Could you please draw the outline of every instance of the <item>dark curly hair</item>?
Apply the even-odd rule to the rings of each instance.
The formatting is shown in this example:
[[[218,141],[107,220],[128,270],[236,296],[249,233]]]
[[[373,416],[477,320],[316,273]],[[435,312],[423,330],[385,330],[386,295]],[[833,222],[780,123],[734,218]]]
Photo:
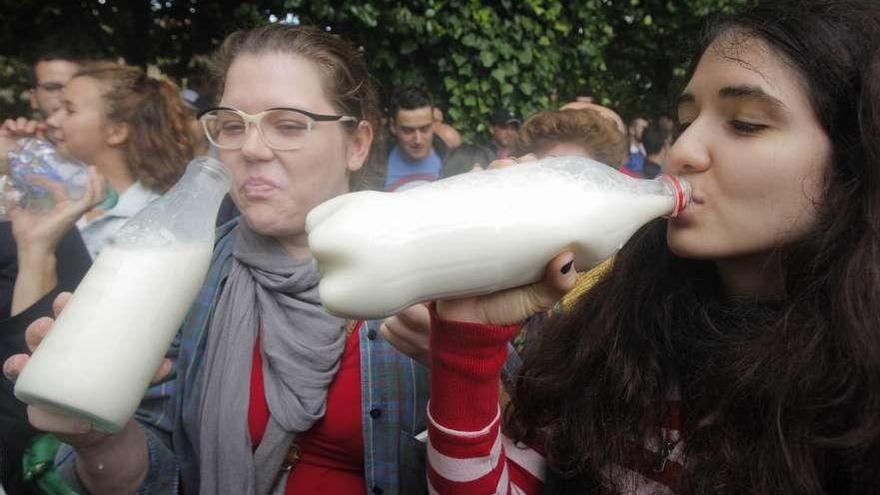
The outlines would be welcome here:
[[[714,262],[677,258],[666,245],[666,223],[661,219],[645,226],[621,249],[610,272],[566,314],[550,321],[527,351],[507,416],[510,433],[524,441],[547,437],[549,463],[576,483],[597,486],[606,466],[640,464],[647,469],[652,459],[632,458],[632,443],[659,439],[668,393],[680,393],[686,464],[676,492],[699,494],[857,494],[880,493],[880,50],[880,5],[860,0],[776,0],[765,2],[743,14],[714,22],[697,54],[730,30],[763,40],[801,76],[817,119],[834,147],[817,222],[807,236],[780,251],[786,294],[779,300],[736,299],[722,296]]]

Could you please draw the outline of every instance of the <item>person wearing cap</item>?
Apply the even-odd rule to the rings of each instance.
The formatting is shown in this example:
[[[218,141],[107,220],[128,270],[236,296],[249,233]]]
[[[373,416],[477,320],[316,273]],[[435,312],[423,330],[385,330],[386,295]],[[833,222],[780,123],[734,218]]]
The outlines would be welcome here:
[[[510,148],[517,134],[521,125],[521,120],[513,111],[503,108],[498,108],[491,114],[489,127],[491,135],[490,149],[495,153],[497,159],[503,159],[510,157]]]

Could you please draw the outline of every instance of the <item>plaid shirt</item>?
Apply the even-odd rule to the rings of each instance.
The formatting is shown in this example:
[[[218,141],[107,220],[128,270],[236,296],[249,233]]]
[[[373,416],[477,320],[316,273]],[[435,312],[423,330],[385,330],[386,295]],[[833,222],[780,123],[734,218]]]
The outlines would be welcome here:
[[[236,220],[218,228],[214,256],[205,282],[168,354],[174,364],[172,373],[164,382],[150,388],[135,417],[146,433],[151,467],[139,494],[198,493],[199,479],[199,437],[202,369],[213,312],[232,265],[232,233]],[[429,390],[427,369],[397,351],[379,334],[379,321],[366,321],[360,332],[362,401],[361,405],[365,455],[365,476],[368,495],[427,494],[425,474],[426,446],[414,437],[426,430],[425,415]],[[58,457],[60,474],[76,486],[71,449],[65,449]]]

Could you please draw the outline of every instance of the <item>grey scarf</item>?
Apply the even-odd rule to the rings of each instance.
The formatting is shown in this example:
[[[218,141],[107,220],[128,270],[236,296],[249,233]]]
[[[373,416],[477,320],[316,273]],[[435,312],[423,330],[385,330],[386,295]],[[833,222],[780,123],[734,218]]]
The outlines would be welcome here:
[[[214,315],[208,339],[203,376],[200,433],[200,493],[207,494],[234,493],[244,495],[264,495],[270,493],[280,480],[279,472],[291,443],[297,434],[308,430],[325,412],[327,391],[338,368],[345,341],[344,320],[329,315],[321,308],[317,288],[319,274],[314,260],[297,261],[290,257],[275,240],[255,233],[242,221],[236,229],[233,250],[233,266]],[[260,330],[264,382],[270,417],[265,435],[254,453],[248,427],[249,392],[253,351],[258,326]]]

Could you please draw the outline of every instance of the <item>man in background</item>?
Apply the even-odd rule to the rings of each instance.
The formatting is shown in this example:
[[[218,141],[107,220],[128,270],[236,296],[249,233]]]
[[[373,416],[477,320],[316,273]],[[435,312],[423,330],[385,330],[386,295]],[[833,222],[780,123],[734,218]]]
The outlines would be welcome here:
[[[392,96],[390,109],[391,117],[388,127],[394,138],[395,144],[388,157],[384,187],[388,191],[393,191],[408,183],[433,181],[439,178],[442,165],[442,151],[435,150],[435,143],[442,144],[439,138],[435,140],[433,102],[431,95],[422,88],[409,86],[398,89]]]
[[[645,178],[652,179],[659,175],[665,165],[668,151],[671,145],[671,135],[658,123],[652,123],[642,132],[642,144],[645,150],[646,155],[643,165],[643,175]]]
[[[633,173],[640,174],[642,173],[646,153],[642,143],[642,134],[649,124],[649,122],[645,117],[637,116],[630,120],[628,128],[629,146],[629,160],[627,163],[626,168]]]
[[[509,158],[511,151],[511,147],[522,123],[520,118],[512,111],[504,108],[499,107],[491,114],[489,128],[491,136],[491,141],[488,147],[495,153],[496,159],[500,159]]]

